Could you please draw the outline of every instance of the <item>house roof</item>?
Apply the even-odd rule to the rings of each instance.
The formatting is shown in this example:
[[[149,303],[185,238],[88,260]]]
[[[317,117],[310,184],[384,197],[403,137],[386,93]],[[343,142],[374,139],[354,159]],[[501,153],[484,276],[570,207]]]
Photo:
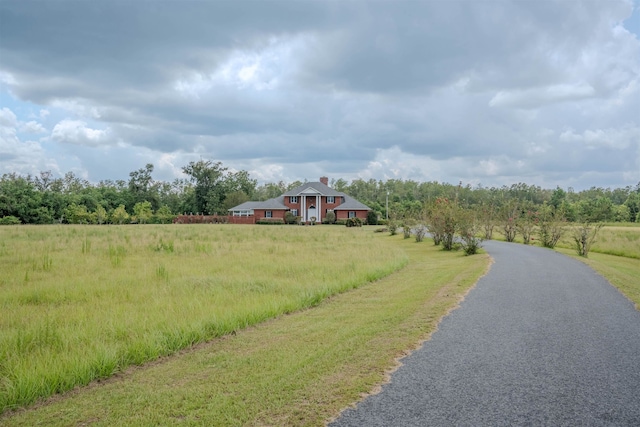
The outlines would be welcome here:
[[[308,182],[299,186],[284,193],[283,196],[297,196],[307,192],[310,188],[312,193],[319,193],[325,196],[340,196],[344,195],[344,194],[320,182]]]
[[[334,210],[373,210],[362,203],[351,197],[343,193],[340,194],[345,198],[345,202],[334,208]]]
[[[335,196],[344,198],[344,202],[338,206],[333,210],[373,210],[367,206],[342,192],[335,190],[320,182],[308,182],[286,192],[281,196],[264,201],[249,201],[232,208],[227,211],[253,210],[256,209],[281,210],[286,210],[290,209],[284,203],[284,197],[297,196],[304,194],[319,194],[323,196]]]
[[[285,210],[289,209],[283,204],[284,198],[283,196],[279,196],[265,201],[249,201],[241,204],[232,208],[228,209],[228,211],[251,210],[257,209],[280,210],[280,209]]]

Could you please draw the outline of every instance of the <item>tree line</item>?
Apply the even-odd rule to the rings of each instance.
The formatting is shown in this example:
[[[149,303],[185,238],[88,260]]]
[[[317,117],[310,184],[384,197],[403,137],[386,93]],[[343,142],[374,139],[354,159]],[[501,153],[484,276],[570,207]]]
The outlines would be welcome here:
[[[56,178],[50,171],[43,171],[37,176],[4,173],[0,179],[0,221],[4,223],[42,224],[59,223],[121,223],[170,222],[176,214],[226,215],[228,209],[249,200],[268,200],[304,183],[299,181],[259,184],[245,171],[231,172],[220,162],[202,160],[192,162],[181,169],[187,177],[169,182],[155,180],[152,175],[155,167],[151,164],[131,172],[128,180],[104,180],[95,184],[79,177],[72,172]],[[438,199],[454,200],[459,206],[479,211],[515,211],[520,216],[544,206],[562,213],[567,221],[614,222],[640,222],[640,184],[615,189],[595,187],[577,192],[570,188],[543,189],[537,186],[521,183],[501,187],[465,186],[446,183],[391,179],[386,181],[357,179],[350,182],[340,178],[331,180],[330,186],[353,197],[372,208],[379,218],[416,218]]]

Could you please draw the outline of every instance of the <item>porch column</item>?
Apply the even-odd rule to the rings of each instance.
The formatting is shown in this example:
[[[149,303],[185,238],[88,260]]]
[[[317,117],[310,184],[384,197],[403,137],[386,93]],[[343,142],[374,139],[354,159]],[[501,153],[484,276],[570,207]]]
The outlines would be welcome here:
[[[306,222],[306,196],[303,195],[301,201],[301,220],[302,222]]]
[[[316,198],[317,204],[316,202],[317,210],[317,221],[318,223],[322,223],[321,203],[321,195],[317,195]]]

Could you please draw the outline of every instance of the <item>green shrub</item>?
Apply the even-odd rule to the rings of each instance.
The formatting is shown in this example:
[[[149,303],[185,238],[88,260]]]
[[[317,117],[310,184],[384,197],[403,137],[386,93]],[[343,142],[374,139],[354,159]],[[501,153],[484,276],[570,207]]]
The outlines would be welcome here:
[[[285,224],[285,221],[281,218],[262,218],[256,222],[256,224],[267,225],[281,225]]]
[[[472,255],[477,254],[482,245],[483,238],[479,237],[482,233],[482,224],[477,220],[475,211],[470,210],[458,209],[457,227],[461,240],[460,244],[466,255]]]
[[[20,219],[14,216],[6,216],[0,218],[0,225],[14,225],[21,224],[21,223]]]
[[[401,226],[403,233],[404,240],[405,239],[407,239],[411,237],[412,230],[412,226],[410,222],[406,221],[404,222],[403,222]]]
[[[300,217],[293,215],[294,214],[290,211],[287,211],[285,214],[284,222],[287,224],[298,224],[300,220]]]
[[[553,210],[550,206],[544,205],[539,209],[539,229],[541,244],[545,247],[554,248],[566,231],[566,221],[564,214],[561,210]]]
[[[378,223],[378,216],[376,212],[372,211],[368,211],[366,220],[367,224],[372,225],[377,225]]]
[[[603,227],[604,223],[599,223],[594,226],[590,222],[586,222],[580,226],[573,228],[572,235],[576,246],[575,247],[578,255],[586,258],[594,242],[599,230]]]
[[[392,220],[391,219],[388,223],[388,229],[391,236],[395,235],[397,234],[398,224],[396,221]]]
[[[355,218],[351,218],[347,219],[346,224],[345,222],[346,227],[361,227],[363,223],[361,219],[356,217]]]
[[[328,210],[330,211],[327,211],[325,218],[323,221],[323,223],[330,224],[332,224],[336,222],[336,216],[334,211],[332,210]]]
[[[422,242],[427,232],[427,226],[423,224],[419,224],[413,227],[413,231],[415,238],[416,242]]]

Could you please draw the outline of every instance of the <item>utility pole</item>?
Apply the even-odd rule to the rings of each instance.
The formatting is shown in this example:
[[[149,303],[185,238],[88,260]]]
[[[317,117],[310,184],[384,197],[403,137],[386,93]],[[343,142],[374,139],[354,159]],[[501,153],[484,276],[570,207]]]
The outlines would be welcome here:
[[[386,196],[386,219],[388,223],[389,215],[389,209],[388,202],[389,192],[387,189]]]

